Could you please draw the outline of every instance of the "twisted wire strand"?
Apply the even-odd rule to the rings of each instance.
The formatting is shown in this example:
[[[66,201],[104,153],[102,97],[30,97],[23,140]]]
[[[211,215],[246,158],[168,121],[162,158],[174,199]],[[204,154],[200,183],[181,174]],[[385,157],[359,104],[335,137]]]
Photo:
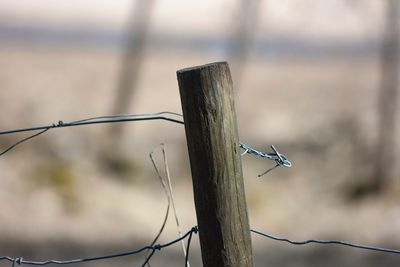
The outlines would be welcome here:
[[[5,154],[19,145],[42,134],[51,129],[58,128],[87,125],[96,124],[115,123],[120,122],[139,121],[162,120],[168,121],[180,124],[183,124],[183,121],[176,119],[163,116],[161,115],[173,115],[181,117],[178,113],[166,111],[156,113],[140,114],[126,114],[103,116],[93,117],[70,122],[64,122],[60,120],[58,123],[54,123],[47,125],[25,128],[16,129],[12,130],[0,131],[0,135],[5,135],[26,132],[37,131],[41,131],[31,135],[18,141],[0,153],[0,157]]]
[[[304,245],[312,243],[328,245],[331,244],[335,245],[339,245],[351,247],[359,249],[376,251],[381,252],[387,253],[400,254],[400,250],[395,249],[378,247],[359,244],[344,241],[336,240],[318,240],[312,239],[301,241],[294,241],[284,237],[279,237],[269,234],[263,233],[259,231],[251,229],[253,230],[249,230],[254,233],[268,238],[276,241],[280,241],[289,243],[293,245]]]
[[[264,158],[265,158],[276,161],[278,165],[282,165],[286,167],[291,167],[291,163],[287,158],[287,157],[279,152],[278,151],[275,147],[276,146],[271,145],[271,147],[274,152],[272,152],[268,153],[259,151],[245,144],[241,143],[239,144],[240,148],[246,150],[240,155],[243,156],[247,154],[250,154]]]
[[[95,121],[104,119],[108,119],[127,118],[148,117],[151,117],[165,115],[170,115],[177,116],[182,118],[183,117],[182,114],[180,114],[175,112],[165,111],[161,111],[163,112],[151,113],[145,114],[147,113],[139,114],[125,114],[109,115],[93,117],[70,122],[72,124],[80,123],[90,121]]]
[[[268,169],[262,173],[257,176],[259,177],[263,176],[276,168],[280,166],[291,167],[292,163],[288,160],[286,156],[282,154],[272,145],[271,144],[271,148],[273,151],[272,153],[268,153],[259,151],[245,144],[241,143],[239,143],[240,148],[244,149],[244,152],[240,153],[242,157],[247,154],[251,154],[262,158],[267,158],[267,159],[275,161],[276,165]]]
[[[120,115],[100,116],[69,122],[60,121],[47,125],[38,126],[25,128],[21,128],[12,130],[0,131],[0,135],[14,134],[14,133],[35,131],[40,130],[78,126],[95,124],[114,123],[120,122],[139,121],[163,120],[181,124],[185,123],[181,120],[164,116],[161,115],[166,114],[176,114],[172,112],[158,112],[160,113],[138,114],[124,114]]]
[[[183,236],[164,244],[158,244],[150,246],[146,246],[139,249],[121,253],[99,256],[79,259],[63,260],[52,260],[36,261],[26,260],[21,257],[14,258],[7,256],[0,256],[0,261],[8,261],[13,264],[12,267],[16,264],[21,265],[23,264],[28,265],[47,265],[51,264],[64,265],[73,264],[92,261],[96,261],[115,258],[123,257],[132,255],[140,253],[147,250],[151,250],[153,251],[146,259],[142,266],[145,266],[150,259],[154,254],[156,250],[161,250],[165,248],[175,244],[180,241],[192,236],[193,234],[198,232],[198,228],[196,226],[192,228]]]

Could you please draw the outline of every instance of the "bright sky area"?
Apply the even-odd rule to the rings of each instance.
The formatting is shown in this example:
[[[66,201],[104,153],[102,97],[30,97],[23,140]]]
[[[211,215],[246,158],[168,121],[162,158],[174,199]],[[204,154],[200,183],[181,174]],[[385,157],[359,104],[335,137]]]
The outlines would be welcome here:
[[[382,24],[383,1],[366,0],[362,1],[332,0],[323,1],[317,0],[304,0],[300,1],[286,0],[275,1],[271,0],[264,0],[259,5],[260,17],[257,27],[261,34],[266,32],[278,35],[290,35],[294,34],[313,39],[326,38],[345,39],[370,37],[379,34]],[[50,24],[54,26],[75,26],[80,25],[102,27],[124,27],[136,1],[124,0],[115,1],[101,0],[68,0],[27,0],[23,1],[7,0],[0,0],[0,23],[35,24]],[[210,0],[194,1],[172,0],[155,0],[151,26],[155,32],[172,32],[180,34],[207,35],[216,35],[230,30],[240,18],[240,0]]]

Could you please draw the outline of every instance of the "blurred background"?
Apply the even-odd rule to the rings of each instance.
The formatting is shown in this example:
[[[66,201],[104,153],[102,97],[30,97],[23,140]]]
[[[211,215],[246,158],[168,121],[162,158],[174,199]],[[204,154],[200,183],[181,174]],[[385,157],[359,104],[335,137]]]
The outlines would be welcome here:
[[[169,111],[182,112],[175,70],[217,61],[229,61],[235,88],[235,101],[241,142],[267,152],[272,143],[293,162],[293,168],[278,168],[261,178],[256,176],[272,166],[272,162],[248,156],[242,159],[251,228],[294,239],[340,239],[373,245],[400,248],[400,188],[398,107],[399,39],[400,1],[350,0],[304,1],[240,0],[195,1],[163,0],[134,1],[76,0],[28,0],[22,1],[0,0],[0,131],[112,114]],[[0,158],[1,179],[0,194],[0,254],[31,259],[84,257],[134,249],[150,243],[161,226],[168,203],[148,155],[154,149],[158,167],[163,168],[160,143],[166,144],[176,206],[183,232],[189,230],[196,222],[185,136],[183,126],[161,121],[152,121],[55,129],[19,146]],[[256,266],[399,266],[399,256],[328,246],[293,247],[253,235],[253,247]],[[151,262],[153,266],[184,266],[180,245],[158,252]],[[113,260],[88,263],[83,266],[139,266],[144,255]],[[172,215],[159,242],[170,241],[178,236]],[[5,149],[28,134],[0,135],[0,148]],[[197,236],[190,254],[191,266],[202,266]],[[5,261],[0,266],[10,266]]]

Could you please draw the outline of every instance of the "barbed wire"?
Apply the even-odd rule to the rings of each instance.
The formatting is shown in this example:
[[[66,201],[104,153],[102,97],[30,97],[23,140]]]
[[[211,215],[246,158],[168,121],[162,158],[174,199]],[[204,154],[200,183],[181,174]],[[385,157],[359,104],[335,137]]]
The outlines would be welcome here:
[[[273,167],[258,175],[258,177],[260,177],[266,174],[274,169],[279,166],[291,167],[292,163],[288,160],[286,156],[282,154],[272,145],[271,146],[272,151],[273,149],[273,153],[268,153],[259,151],[249,146],[242,143],[239,144],[240,148],[241,148],[245,150],[241,155],[242,156],[249,154],[255,155],[260,157],[265,158],[276,161],[276,165]]]
[[[318,240],[312,239],[301,241],[294,241],[284,237],[278,237],[270,234],[259,232],[261,231],[253,230],[249,230],[254,233],[268,238],[276,241],[280,241],[289,243],[293,245],[306,245],[312,243],[328,245],[330,244],[333,245],[339,245],[351,247],[359,249],[368,250],[387,253],[400,254],[400,250],[396,249],[378,247],[359,244],[338,240]]]
[[[81,263],[86,262],[103,260],[108,259],[124,257],[140,253],[146,251],[152,251],[147,257],[141,266],[144,267],[153,256],[157,250],[161,250],[177,243],[184,239],[188,238],[186,250],[189,251],[192,238],[192,235],[198,233],[198,229],[196,225],[195,227],[193,227],[181,237],[167,243],[162,244],[158,244],[146,246],[139,249],[121,253],[106,255],[93,257],[76,259],[66,260],[50,260],[38,261],[26,260],[21,257],[14,258],[7,256],[0,256],[0,261],[9,261],[13,267],[17,264],[20,265],[47,265],[51,264],[64,265]],[[187,267],[188,257],[188,253],[185,258],[185,267]]]
[[[17,129],[4,131],[0,131],[0,135],[12,134],[22,132],[27,132],[41,130],[57,128],[62,128],[66,127],[88,125],[92,124],[113,123],[120,122],[137,121],[160,120],[168,121],[180,124],[185,124],[182,120],[177,119],[168,117],[161,115],[174,115],[182,117],[182,115],[174,112],[162,111],[162,112],[143,114],[124,114],[112,115],[100,116],[82,119],[75,121],[69,122],[65,122],[60,119],[57,123],[53,123],[46,125],[30,127]]]
[[[63,128],[67,127],[88,125],[95,124],[101,124],[122,122],[139,121],[163,120],[179,124],[184,124],[183,118],[182,114],[168,111],[161,111],[163,112],[140,114],[129,114],[109,115],[86,118],[70,122],[65,122],[61,120],[57,123],[54,123],[47,125],[25,128],[16,129],[12,130],[0,131],[0,135],[5,135],[19,133],[23,132],[40,131],[40,132],[22,139],[9,147],[0,153],[0,157],[17,146],[48,131],[48,130],[56,128]],[[276,165],[258,176],[260,177],[264,175],[279,166],[290,167],[293,165],[284,154],[280,153],[273,145],[271,147],[273,151],[268,153],[259,151],[243,143],[239,143],[240,148],[246,150],[240,155],[250,154],[275,161]],[[167,116],[165,115],[179,117],[179,119]]]
[[[20,133],[24,132],[41,131],[20,140],[15,143],[0,153],[0,157],[5,154],[17,146],[25,142],[41,135],[51,129],[85,125],[98,124],[115,123],[120,122],[139,121],[162,120],[168,121],[180,124],[183,124],[183,121],[176,119],[163,116],[161,115],[174,115],[181,116],[180,114],[172,112],[166,111],[161,112],[145,114],[126,114],[112,115],[93,117],[70,122],[65,122],[61,120],[57,123],[53,123],[46,125],[24,128],[16,129],[12,130],[0,131],[0,135],[4,135]]]

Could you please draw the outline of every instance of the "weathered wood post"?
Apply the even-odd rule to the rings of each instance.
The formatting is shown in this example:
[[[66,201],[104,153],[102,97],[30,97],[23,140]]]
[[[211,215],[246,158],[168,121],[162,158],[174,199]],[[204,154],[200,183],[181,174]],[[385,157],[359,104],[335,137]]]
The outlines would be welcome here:
[[[194,195],[199,232],[203,265],[207,267],[215,266],[220,267],[248,267],[253,266],[251,240],[239,150],[239,143],[234,102],[232,81],[228,63],[224,62],[220,62],[179,70],[177,74],[179,86],[192,174]]]

